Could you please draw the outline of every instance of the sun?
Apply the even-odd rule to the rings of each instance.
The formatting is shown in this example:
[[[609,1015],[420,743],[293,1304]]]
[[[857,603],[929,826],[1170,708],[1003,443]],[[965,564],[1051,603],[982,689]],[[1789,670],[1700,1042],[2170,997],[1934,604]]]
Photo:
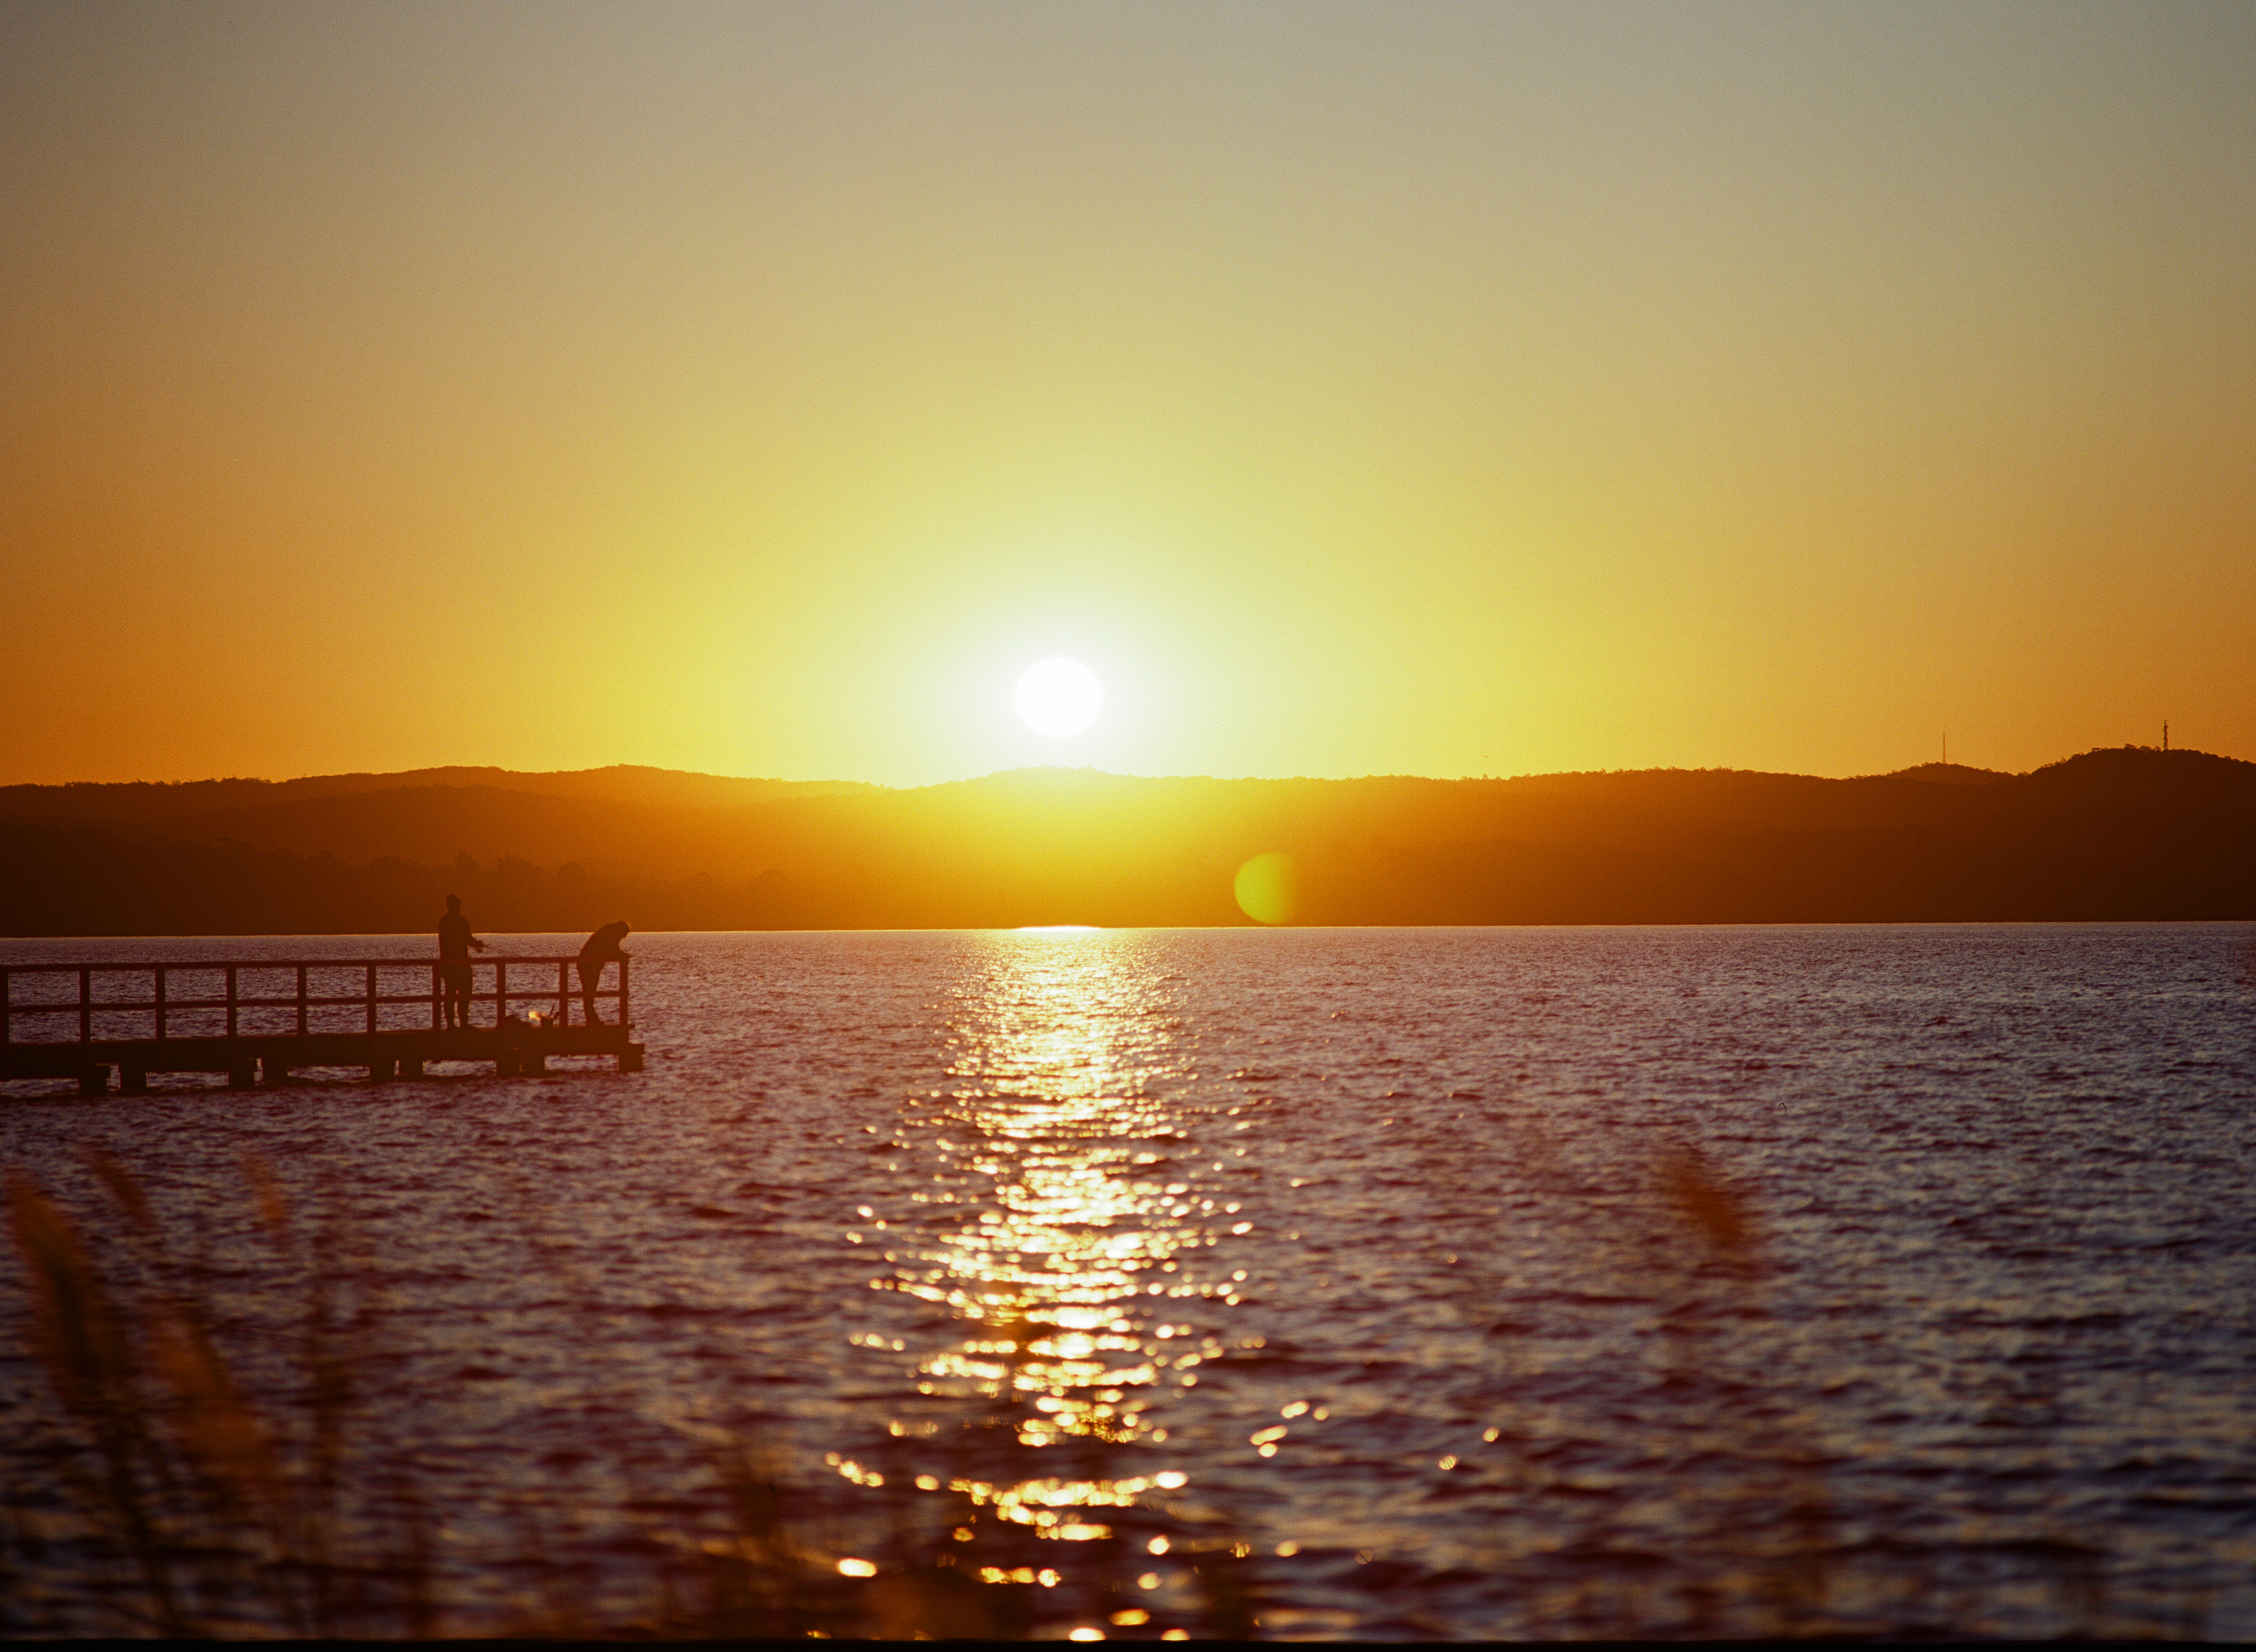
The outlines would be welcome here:
[[[1097,678],[1085,666],[1071,659],[1052,658],[1032,666],[1020,678],[1016,693],[1017,708],[1023,720],[1036,731],[1055,737],[1077,734],[1092,723],[1103,706],[1103,691]]]

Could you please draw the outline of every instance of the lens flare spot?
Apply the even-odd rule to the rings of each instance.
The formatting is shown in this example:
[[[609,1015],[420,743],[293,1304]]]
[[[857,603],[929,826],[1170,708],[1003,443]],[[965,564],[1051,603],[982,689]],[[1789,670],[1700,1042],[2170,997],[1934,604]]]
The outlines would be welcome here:
[[[1291,855],[1273,852],[1254,856],[1240,868],[1235,877],[1234,892],[1238,907],[1249,917],[1264,924],[1281,924],[1292,922],[1301,907],[1301,881],[1296,863]]]

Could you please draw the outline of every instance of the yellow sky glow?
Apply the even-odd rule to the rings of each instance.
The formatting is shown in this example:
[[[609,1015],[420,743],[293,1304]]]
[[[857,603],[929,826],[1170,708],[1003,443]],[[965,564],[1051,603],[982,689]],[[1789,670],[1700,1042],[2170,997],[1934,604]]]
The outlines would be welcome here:
[[[0,125],[7,144],[0,519],[11,684],[0,782],[293,774],[464,762],[546,770],[614,763],[913,784],[1050,760],[1139,773],[1452,775],[1675,764],[1867,773],[1935,757],[2019,770],[2091,746],[2159,739],[2256,757],[2256,10],[2187,4],[2089,7],[1069,5],[89,7],[0,6]],[[1065,742],[1034,734],[1012,708],[1019,673],[1057,655],[1084,661],[1104,684],[1104,715]]]

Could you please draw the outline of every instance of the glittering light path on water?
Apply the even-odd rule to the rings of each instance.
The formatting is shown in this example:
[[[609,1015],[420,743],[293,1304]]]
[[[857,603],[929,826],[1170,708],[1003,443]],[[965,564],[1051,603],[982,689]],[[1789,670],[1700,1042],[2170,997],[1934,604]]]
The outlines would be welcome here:
[[[1264,1339],[1225,1316],[1243,1305],[1246,1269],[1232,1266],[1229,1241],[1251,1233],[1242,1142],[1215,1148],[1211,1137],[1237,1134],[1241,1108],[1187,1102],[1195,1074],[1165,981],[1133,936],[1004,936],[946,1006],[947,1086],[906,1100],[895,1141],[889,1208],[857,1206],[847,1241],[879,1248],[885,1268],[870,1283],[929,1306],[916,1342],[879,1332],[850,1333],[877,1354],[913,1353],[917,1411],[891,1424],[915,1487],[960,1501],[965,1571],[989,1583],[1071,1583],[1076,1554],[1099,1556],[1099,1571],[1132,1571],[1155,1596],[1166,1579],[1150,1570],[1168,1550],[1191,1473],[1153,1457],[1204,1363]],[[1089,1548],[1056,1550],[1047,1564],[984,1563],[998,1533]],[[848,1479],[877,1487],[904,1468],[878,1468],[840,1453],[835,1466]],[[1257,1446],[1273,1455],[1280,1423]]]

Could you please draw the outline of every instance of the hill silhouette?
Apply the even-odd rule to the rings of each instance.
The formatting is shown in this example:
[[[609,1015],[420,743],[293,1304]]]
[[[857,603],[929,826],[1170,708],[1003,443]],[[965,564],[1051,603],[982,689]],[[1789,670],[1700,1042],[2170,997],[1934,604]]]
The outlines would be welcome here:
[[[1250,856],[1282,851],[1300,866],[1300,922],[1346,924],[1808,922],[2256,917],[2256,764],[2189,751],[2097,749],[2019,777],[1941,763],[1850,780],[1717,770],[1575,773],[1498,780],[1144,778],[1043,768],[918,789],[749,780],[624,767],[557,775],[459,768],[294,780],[0,788],[0,931],[15,934],[396,932],[428,929],[447,892],[462,893],[483,931],[576,931],[624,915],[639,928],[983,927],[1057,923],[1167,926],[1243,924],[1231,881]]]
[[[1886,777],[1947,784],[1987,784],[2014,777],[2001,772],[1939,762],[1919,765],[1893,772]]]

